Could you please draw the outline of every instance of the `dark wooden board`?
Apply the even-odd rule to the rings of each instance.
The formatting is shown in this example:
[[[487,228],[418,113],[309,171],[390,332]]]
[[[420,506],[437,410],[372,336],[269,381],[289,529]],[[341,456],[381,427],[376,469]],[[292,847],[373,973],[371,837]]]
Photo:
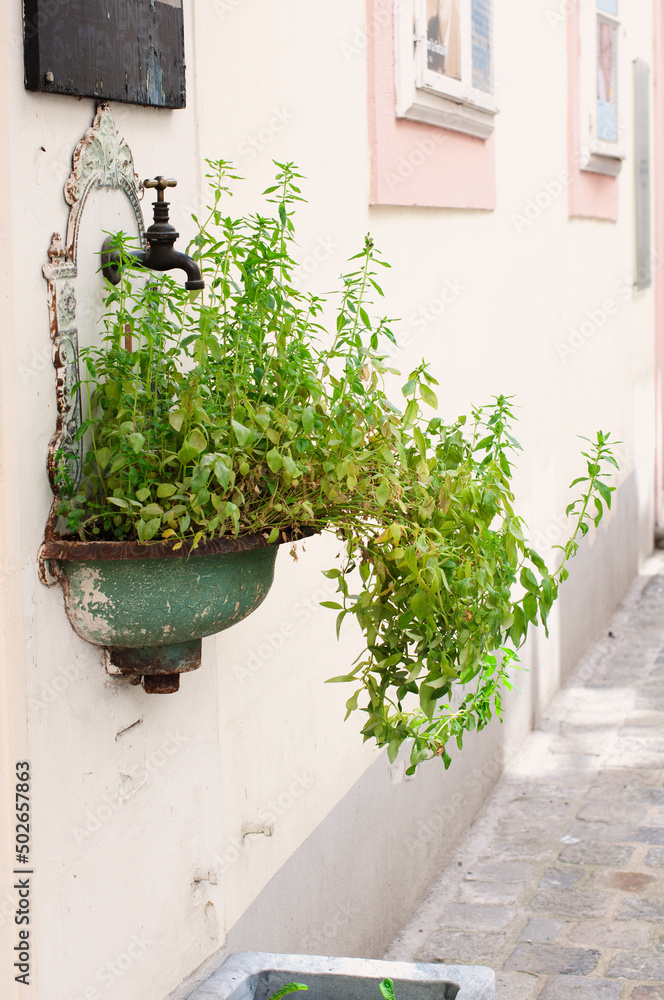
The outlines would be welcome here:
[[[182,7],[162,0],[23,0],[24,23],[25,86],[29,90],[96,98],[168,108],[185,107],[185,80],[183,14]]]

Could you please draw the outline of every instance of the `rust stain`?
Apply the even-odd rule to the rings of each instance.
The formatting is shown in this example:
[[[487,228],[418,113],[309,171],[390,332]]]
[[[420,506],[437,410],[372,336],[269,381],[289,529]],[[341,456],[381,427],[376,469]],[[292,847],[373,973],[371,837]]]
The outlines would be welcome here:
[[[180,687],[180,677],[179,673],[168,674],[146,675],[143,678],[143,687],[146,693],[151,694],[155,694],[176,693]]]
[[[257,533],[237,537],[225,536],[201,542],[193,549],[193,540],[186,540],[178,550],[173,547],[177,543],[170,540],[144,544],[138,542],[98,541],[85,542],[76,540],[46,538],[43,548],[44,559],[86,561],[103,560],[161,558],[174,558],[192,555],[204,555],[236,552],[268,547],[268,533]],[[276,545],[317,534],[315,529],[305,526],[286,529],[282,529],[280,538],[271,545]]]

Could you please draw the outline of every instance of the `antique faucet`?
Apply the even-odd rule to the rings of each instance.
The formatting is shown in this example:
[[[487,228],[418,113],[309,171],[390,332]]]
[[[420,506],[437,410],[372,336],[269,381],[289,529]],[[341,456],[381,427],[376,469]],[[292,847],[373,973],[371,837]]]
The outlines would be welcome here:
[[[164,201],[164,192],[167,187],[177,186],[177,180],[159,176],[144,181],[144,188],[155,188],[157,192],[157,200],[153,203],[154,223],[146,230],[146,238],[149,245],[149,250],[129,251],[128,255],[138,261],[146,268],[158,271],[181,269],[186,272],[188,280],[184,283],[187,290],[199,290],[205,287],[198,264],[189,256],[174,249],[174,243],[180,235],[169,222],[169,202]],[[120,257],[119,251],[112,249],[112,237],[107,237],[102,248],[102,273],[113,284],[118,284],[120,279],[118,264]]]

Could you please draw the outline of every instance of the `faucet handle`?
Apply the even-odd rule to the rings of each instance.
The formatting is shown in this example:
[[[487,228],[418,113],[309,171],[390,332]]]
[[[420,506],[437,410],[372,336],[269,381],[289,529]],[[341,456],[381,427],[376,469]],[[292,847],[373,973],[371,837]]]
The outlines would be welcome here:
[[[158,201],[163,202],[164,200],[164,192],[166,188],[177,186],[177,180],[173,178],[167,178],[161,175],[160,175],[153,179],[146,179],[143,183],[145,188],[156,188],[158,193],[157,196]]]

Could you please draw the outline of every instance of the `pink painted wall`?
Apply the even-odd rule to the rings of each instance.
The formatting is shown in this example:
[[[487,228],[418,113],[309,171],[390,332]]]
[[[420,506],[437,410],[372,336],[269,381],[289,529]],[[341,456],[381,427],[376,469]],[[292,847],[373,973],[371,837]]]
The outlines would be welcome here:
[[[368,50],[368,101],[371,166],[370,200],[372,204],[480,209],[494,209],[496,201],[494,139],[483,140],[436,126],[396,118],[395,70],[394,63],[394,23],[392,11],[387,17],[385,5],[380,5],[381,17],[377,16],[378,0],[367,0]]]
[[[568,165],[570,177],[569,192],[569,216],[574,217],[585,217],[616,221],[618,216],[618,178],[594,173],[580,169],[581,155],[581,137],[580,108],[581,104],[579,63],[581,50],[581,41],[578,5],[574,5],[567,18],[568,70]]]

